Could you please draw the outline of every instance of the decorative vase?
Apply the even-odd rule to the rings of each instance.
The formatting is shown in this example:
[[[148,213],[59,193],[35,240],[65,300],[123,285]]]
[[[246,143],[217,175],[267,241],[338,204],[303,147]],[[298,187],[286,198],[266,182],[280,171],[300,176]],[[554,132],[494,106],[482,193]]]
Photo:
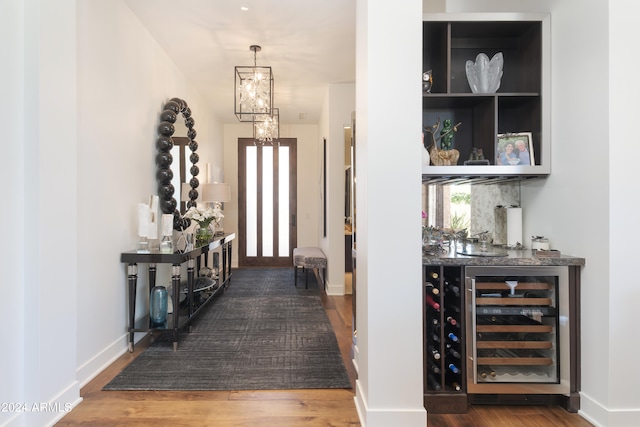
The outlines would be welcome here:
[[[168,309],[168,294],[167,289],[163,286],[156,286],[151,290],[150,299],[150,317],[152,326],[160,326],[166,324]]]
[[[498,52],[489,60],[488,56],[484,53],[479,53],[476,58],[475,62],[470,60],[466,61],[465,68],[469,85],[473,93],[494,93],[499,89],[503,72],[503,63],[504,61],[502,52]]]
[[[210,243],[213,237],[213,232],[208,225],[204,226],[200,226],[196,230],[196,246],[202,246]]]

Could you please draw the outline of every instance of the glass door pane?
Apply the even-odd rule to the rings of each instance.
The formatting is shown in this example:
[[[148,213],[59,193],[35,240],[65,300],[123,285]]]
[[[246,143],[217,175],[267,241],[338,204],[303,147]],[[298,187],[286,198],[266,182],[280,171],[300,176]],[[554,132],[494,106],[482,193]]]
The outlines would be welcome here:
[[[288,257],[290,252],[289,239],[289,223],[290,211],[289,204],[290,194],[289,190],[290,186],[289,167],[289,146],[283,146],[279,148],[279,162],[278,179],[278,235],[278,240],[279,244],[278,251],[278,256],[283,257]]]
[[[257,257],[257,226],[258,222],[257,207],[257,187],[258,183],[257,176],[257,146],[248,146],[246,149],[246,201],[245,209],[246,225],[246,256]]]
[[[479,273],[475,275],[472,285],[472,306],[475,330],[472,351],[475,364],[473,375],[475,384],[518,383],[547,383],[556,384],[560,382],[559,350],[558,328],[559,324],[558,293],[559,277],[542,272],[538,275],[529,271],[506,271],[502,274],[483,274],[479,269]]]
[[[274,188],[273,176],[274,166],[274,153],[273,146],[264,146],[262,149],[262,256],[270,257],[273,256],[274,234],[273,230]]]

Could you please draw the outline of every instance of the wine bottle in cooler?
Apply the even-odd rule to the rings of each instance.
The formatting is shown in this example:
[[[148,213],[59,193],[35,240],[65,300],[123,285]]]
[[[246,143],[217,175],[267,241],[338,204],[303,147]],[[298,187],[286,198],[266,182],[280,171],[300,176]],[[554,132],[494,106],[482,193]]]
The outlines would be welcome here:
[[[458,322],[454,316],[449,315],[445,315],[445,320],[449,325],[459,327],[459,326]]]
[[[462,381],[461,380],[461,374],[459,373],[454,373],[448,370],[445,374],[445,383],[446,387],[455,391],[461,391],[462,387],[461,386]]]
[[[440,290],[432,283],[430,282],[426,282],[425,285],[425,290],[428,296],[430,293],[431,295],[436,296],[440,294]]]
[[[459,360],[460,358],[461,360],[461,355],[453,346],[449,345],[447,345],[446,348],[446,353]]]
[[[447,330],[445,328],[445,337],[452,342],[457,343],[458,343],[461,341],[459,336],[455,331]]]
[[[460,307],[454,304],[447,304],[446,309],[449,315],[450,314],[452,316],[459,317],[459,316],[461,312]]]
[[[526,298],[545,298],[546,296],[543,291],[537,290],[528,290],[523,293],[523,297]]]
[[[432,373],[436,375],[440,375],[442,371],[441,370],[439,366],[433,362],[429,360],[428,359],[427,364],[428,370]]]
[[[435,390],[437,391],[441,390],[441,386],[440,382],[436,379],[434,375],[430,374],[427,375],[427,380],[430,387]]]
[[[438,318],[432,315],[428,317],[427,321],[427,325],[435,329],[440,327],[440,322]]]
[[[428,334],[427,335],[428,339],[429,339],[434,343],[440,343],[440,337],[438,333],[437,332],[433,332]]]
[[[479,376],[483,379],[491,378],[495,378],[496,376],[496,372],[488,366],[479,366],[478,369]]]
[[[445,282],[444,287],[446,292],[454,296],[459,298],[460,296],[460,287],[445,280]]]
[[[460,373],[460,369],[459,368],[456,364],[452,363],[448,363],[447,366],[447,368],[451,373],[456,374]]]
[[[439,360],[441,359],[441,355],[439,351],[434,346],[430,345],[427,346],[427,351],[435,360]]]
[[[427,305],[434,309],[435,311],[439,312],[440,310],[440,305],[431,295],[427,295],[425,299]]]

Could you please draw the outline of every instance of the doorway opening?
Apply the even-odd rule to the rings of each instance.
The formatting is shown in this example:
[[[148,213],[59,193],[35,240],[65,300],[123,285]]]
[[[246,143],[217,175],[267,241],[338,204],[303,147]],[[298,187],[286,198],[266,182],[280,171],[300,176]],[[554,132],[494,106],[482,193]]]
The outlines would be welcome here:
[[[239,219],[238,260],[239,266],[283,267],[292,265],[292,252],[297,243],[297,138],[281,138],[277,144],[256,145],[254,138],[238,138],[238,205]]]

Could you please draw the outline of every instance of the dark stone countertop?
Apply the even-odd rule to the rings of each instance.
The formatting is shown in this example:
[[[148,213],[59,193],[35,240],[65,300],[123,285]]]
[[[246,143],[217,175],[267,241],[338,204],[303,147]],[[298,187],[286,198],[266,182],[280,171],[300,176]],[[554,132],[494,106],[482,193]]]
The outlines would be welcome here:
[[[555,256],[534,256],[533,251],[529,249],[522,249],[520,250],[490,247],[487,250],[491,252],[506,252],[506,256],[477,256],[460,254],[459,252],[463,251],[461,244],[457,251],[449,250],[438,255],[431,255],[423,252],[423,265],[484,266],[560,266],[583,266],[586,262],[584,258],[567,255]]]

